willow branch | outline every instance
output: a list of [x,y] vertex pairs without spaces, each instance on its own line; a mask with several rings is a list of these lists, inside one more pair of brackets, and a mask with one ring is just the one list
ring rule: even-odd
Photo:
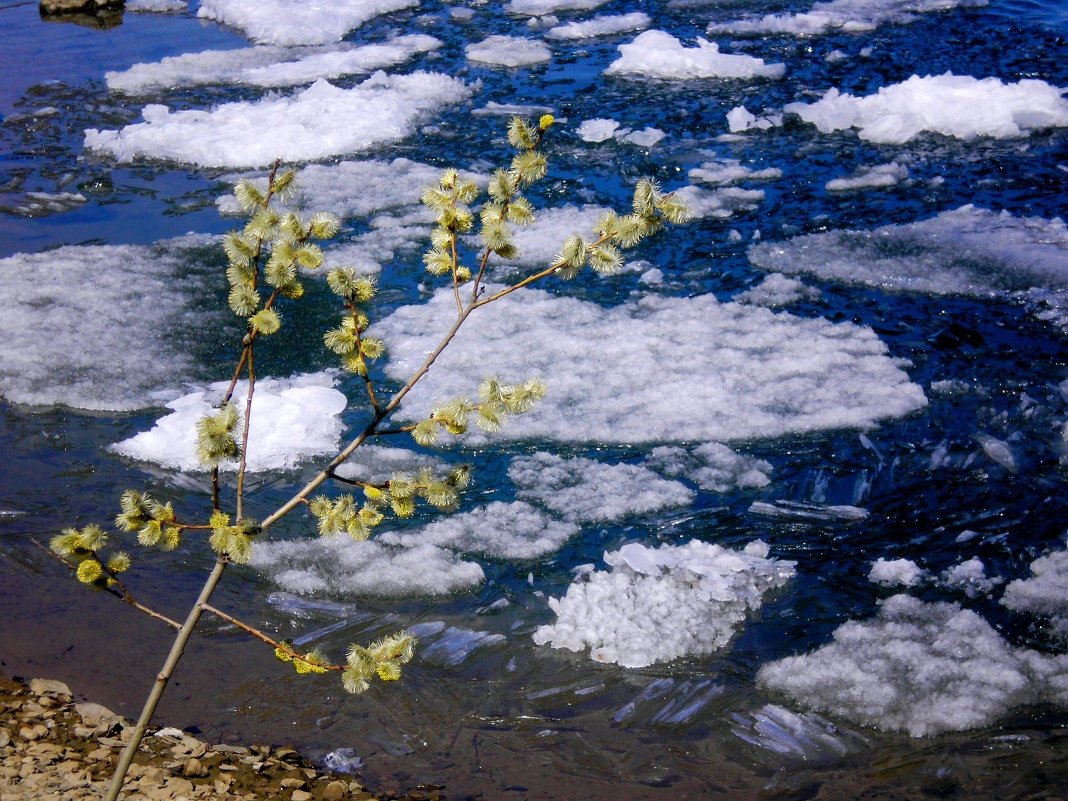
[[[301,654],[285,643],[272,638],[264,632],[226,613],[207,603],[201,605],[202,609],[231,624],[257,639],[271,646],[275,649],[282,651],[295,660],[306,662],[305,655]],[[315,666],[330,670],[341,671],[345,669],[343,665],[325,664],[315,662]]]

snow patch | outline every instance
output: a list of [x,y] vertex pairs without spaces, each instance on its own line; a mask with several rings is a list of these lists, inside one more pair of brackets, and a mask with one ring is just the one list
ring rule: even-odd
[[636,668],[684,656],[709,654],[726,647],[750,613],[759,609],[769,591],[784,585],[794,574],[794,563],[767,558],[767,545],[756,540],[740,552],[694,540],[684,545],[650,548],[633,542],[603,556],[610,570],[591,572],[571,585],[563,598],[550,598],[549,606],[558,615],[555,623],[537,628],[533,636],[534,642],[577,652],[589,648],[592,660]]

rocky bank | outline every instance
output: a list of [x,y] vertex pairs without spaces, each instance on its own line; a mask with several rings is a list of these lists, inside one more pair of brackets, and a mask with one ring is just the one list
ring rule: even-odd
[[[107,791],[113,767],[130,735],[133,725],[97,703],[75,703],[70,688],[58,681],[35,679],[27,683],[0,679],[0,801],[98,801]],[[125,784],[122,798],[154,801],[375,801],[374,797],[352,778],[326,775],[304,760],[295,750],[285,747],[212,745],[176,729],[162,728],[145,737]]]

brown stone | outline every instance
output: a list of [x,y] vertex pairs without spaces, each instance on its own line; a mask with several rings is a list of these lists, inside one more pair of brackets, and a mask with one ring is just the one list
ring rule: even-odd
[[348,789],[343,782],[335,780],[328,783],[323,790],[322,801],[343,801],[346,797],[348,793]]
[[187,778],[202,778],[209,775],[209,771],[198,758],[190,757],[184,763],[182,769],[182,775]]
[[313,795],[309,792],[302,790],[295,790],[291,797],[291,801],[312,801]]
[[54,680],[36,678],[31,680],[30,685],[30,690],[36,695],[43,695],[64,696],[69,699],[72,695],[68,686],[62,682]]

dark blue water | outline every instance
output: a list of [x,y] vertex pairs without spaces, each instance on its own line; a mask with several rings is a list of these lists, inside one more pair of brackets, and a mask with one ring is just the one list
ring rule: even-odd
[[[586,529],[556,554],[530,561],[479,560],[488,579],[480,589],[443,599],[319,598],[342,608],[287,601],[272,583],[250,570],[235,570],[222,597],[229,606],[285,637],[335,627],[312,640],[335,651],[394,627],[435,621],[506,636],[508,641],[476,650],[460,663],[417,657],[402,683],[351,700],[326,678],[300,681],[238,649],[221,679],[212,663],[192,664],[187,721],[221,737],[295,740],[317,756],[347,746],[362,756],[370,783],[389,789],[443,783],[447,797],[574,798],[606,790],[630,797],[844,798],[972,795],[993,798],[1050,798],[1067,790],[1064,709],[1042,706],[1016,709],[990,729],[919,740],[831,720],[845,754],[804,744],[784,755],[741,738],[765,703],[790,704],[754,688],[755,671],[772,660],[821,646],[844,621],[869,617],[888,593],[866,580],[876,558],[910,558],[936,574],[973,555],[1005,582],[1025,576],[1034,558],[1063,546],[1068,499],[1059,430],[1068,415],[1068,354],[1063,331],[1039,319],[1023,300],[921,295],[813,280],[823,300],[794,304],[790,313],[870,326],[929,398],[928,408],[865,433],[833,431],[735,445],[773,465],[772,483],[762,490],[700,491],[691,507]],[[956,9],[858,34],[721,39],[722,48],[787,64],[785,80],[667,82],[604,77],[627,35],[555,45],[548,65],[507,71],[467,62],[462,48],[488,34],[533,35],[519,18],[480,9],[477,27],[447,24],[448,4],[431,2],[374,20],[348,37],[353,42],[375,41],[397,32],[427,32],[443,40],[442,50],[402,68],[436,70],[482,84],[472,107],[494,102],[552,107],[563,122],[552,144],[553,178],[534,193],[537,203],[589,202],[620,207],[635,179],[651,174],[670,189],[684,184],[686,170],[714,158],[782,169],[756,208],[720,221],[708,217],[642,246],[637,255],[659,266],[669,279],[659,291],[679,296],[713,293],[725,300],[762,280],[745,255],[748,243],[824,231],[910,223],[968,203],[1021,217],[1067,217],[1068,128],[1038,131],[1023,139],[963,141],[927,133],[903,146],[880,145],[794,123],[737,141],[720,141],[729,109],[774,110],[832,87],[862,95],[916,75],[953,74],[1068,85],[1068,17],[1058,1],[993,0],[988,7]],[[8,34],[0,59],[0,258],[70,244],[146,244],[188,232],[221,233],[233,225],[214,210],[228,172],[146,161],[120,166],[81,147],[84,128],[119,128],[138,120],[143,102],[108,93],[103,72],[180,53],[243,46],[240,34],[186,15],[125,15],[122,25],[105,31],[39,20],[34,3],[3,3],[0,18]],[[531,644],[530,633],[552,619],[544,597],[564,594],[577,564],[601,564],[601,553],[630,541],[676,544],[695,538],[736,548],[761,537],[779,558],[797,561],[797,575],[722,652],[632,671]],[[18,575],[60,576],[64,571],[35,547],[65,525],[110,518],[121,490],[139,485],[184,507],[201,505],[204,481],[122,460],[103,449],[151,425],[159,409],[121,415],[20,407],[0,399],[0,512],[0,558]],[[481,167],[504,157],[501,117],[472,114],[457,108],[403,142],[359,155]],[[644,10],[659,28],[690,42],[713,22],[810,7],[803,2],[673,3],[613,0],[599,14]],[[1064,651],[1043,621],[1007,612],[994,595],[970,599],[934,585],[914,591],[925,600],[959,602],[981,613],[1014,646]],[[142,559],[137,576],[176,608],[195,593],[209,557],[191,549]],[[513,456],[555,446],[530,442],[458,451],[479,477],[469,506],[515,497],[506,472]],[[630,128],[658,127],[670,135],[653,149],[581,143],[573,126],[592,117],[609,117]],[[907,162],[911,181],[843,198],[823,188],[828,179],[894,160]],[[858,505],[870,513],[863,521],[774,518],[751,513],[754,501]],[[416,252],[383,274],[378,316],[420,299],[421,266]],[[274,375],[329,366],[308,323],[308,336],[262,355]],[[258,96],[255,89],[175,87],[148,100],[184,109]],[[640,288],[635,274],[610,282],[580,279],[563,290],[610,307]],[[301,474],[255,479],[250,500],[253,514],[266,514],[299,486]],[[17,603],[41,633],[78,626],[77,614],[23,595]],[[199,336],[205,376],[226,376],[230,330]],[[63,212],[26,212],[27,192],[80,192],[87,201]],[[638,463],[649,448],[579,443],[561,453]],[[1011,443],[1020,469],[1013,473],[982,455],[976,433],[990,433]],[[962,395],[932,392],[931,383],[956,379],[975,389]],[[136,658],[147,677],[155,668],[156,654],[141,649]],[[278,527],[282,536],[299,536],[301,521]],[[237,638],[217,627],[209,634],[224,645]],[[935,452],[948,454],[943,469],[931,469]],[[319,290],[312,318],[326,315]]]

